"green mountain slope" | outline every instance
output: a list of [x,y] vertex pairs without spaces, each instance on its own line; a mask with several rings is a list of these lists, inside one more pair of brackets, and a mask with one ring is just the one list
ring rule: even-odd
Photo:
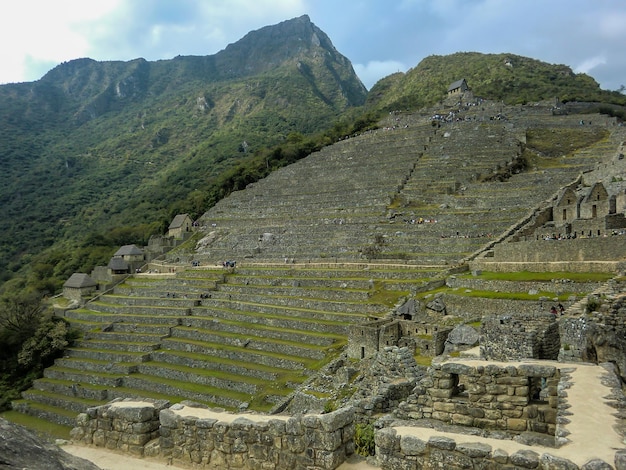
[[[59,248],[48,255],[38,277],[52,276],[62,278],[83,265],[110,256],[110,246],[130,237],[139,242],[162,230],[176,211],[204,212],[207,189],[220,174],[249,157],[255,150],[284,141],[293,132],[308,134],[324,128],[347,110],[364,103],[366,92],[348,60],[336,51],[328,37],[305,16],[252,32],[213,56],[183,57],[154,62],[138,59],[128,62],[98,62],[85,58],[61,64],[36,82],[0,86],[0,157],[4,171],[0,176],[0,278],[5,280],[51,246]],[[70,247],[73,260],[67,260]]]
[[520,104],[557,98],[562,101],[588,101],[626,104],[626,96],[620,93],[601,90],[596,81],[590,76],[583,74],[576,74],[567,66],[550,64],[533,59],[511,54],[484,54],[473,52],[462,52],[444,56],[430,56],[421,61],[418,65],[404,74],[400,73],[394,74],[380,81],[369,91],[367,103],[369,107],[384,110],[415,109],[436,104],[445,97],[449,85],[458,79],[465,78],[474,95],[493,100],[501,100],[508,104]]

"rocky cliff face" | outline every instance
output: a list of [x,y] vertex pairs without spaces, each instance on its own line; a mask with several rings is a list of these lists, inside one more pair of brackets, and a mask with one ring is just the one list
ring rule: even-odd
[[25,429],[0,418],[0,468],[8,470],[99,470],[99,467],[88,461],[71,455],[61,449],[57,446],[43,441]]

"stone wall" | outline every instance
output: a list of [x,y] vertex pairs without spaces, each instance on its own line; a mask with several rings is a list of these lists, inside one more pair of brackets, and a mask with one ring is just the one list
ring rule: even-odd
[[480,342],[481,357],[491,360],[511,360],[528,358],[557,360],[561,343],[558,324],[554,315],[550,313],[517,313],[513,315],[495,315],[483,317]]
[[443,436],[431,436],[426,440],[410,434],[399,434],[395,428],[384,428],[375,432],[376,456],[377,462],[382,470],[418,470],[424,468],[502,469],[527,469],[576,470],[596,468],[614,468],[621,470],[626,469],[626,451],[618,451],[615,456],[614,467],[599,459],[592,460],[580,467],[569,459],[547,453],[540,454],[530,449],[522,449],[510,454],[503,450],[485,443],[475,442],[467,442],[467,437],[459,436],[455,439]]
[[494,258],[490,261],[525,262],[531,262],[540,263],[564,261],[578,262],[593,261],[615,261],[615,253],[626,253],[626,236],[614,236],[612,237],[581,238],[565,240],[550,240],[524,241],[500,244],[494,247]]
[[355,415],[353,408],[347,407],[328,414],[287,416],[246,414],[233,414],[198,406],[178,404],[170,407],[167,401],[148,400],[136,401],[127,399],[114,401],[106,405],[90,408],[78,416],[76,426],[71,432],[72,439],[78,443],[115,450],[135,455],[165,459],[171,464],[202,469],[231,468],[256,468],[268,470],[335,469],[354,453]]
[[170,409],[161,411],[161,426],[160,455],[169,459],[173,463],[202,468],[260,468],[269,470],[276,469],[334,469],[354,453],[354,411],[349,407],[328,414],[285,417],[258,415],[243,415],[231,421],[222,420],[212,416],[205,418],[201,407],[186,414],[179,413],[181,405],[175,405]]
[[149,442],[159,437],[159,413],[170,404],[166,401],[161,401],[142,399],[142,401],[124,400],[117,400],[103,406],[88,408],[86,412],[78,415],[76,426],[71,432],[71,438],[79,443],[125,452],[138,456],[144,456],[144,446]]
[[527,364],[502,366],[493,364],[476,366],[460,363],[432,364],[427,374],[419,383],[409,398],[399,406],[394,415],[400,419],[409,420],[430,419],[453,425],[500,431],[512,434],[521,434],[529,431],[555,436],[558,399],[557,388],[561,374],[555,366]]

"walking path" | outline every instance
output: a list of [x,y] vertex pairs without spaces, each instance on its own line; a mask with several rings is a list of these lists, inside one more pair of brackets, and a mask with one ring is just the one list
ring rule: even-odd
[[[442,436],[452,438],[458,443],[477,442],[489,445],[494,449],[502,449],[510,455],[522,449],[532,450],[541,455],[545,453],[568,459],[580,467],[591,459],[600,459],[613,466],[616,450],[626,449],[626,441],[617,431],[618,421],[616,409],[610,406],[610,396],[613,391],[603,378],[611,374],[601,366],[581,363],[569,364],[550,361],[524,361],[524,363],[551,364],[569,373],[571,386],[565,391],[569,414],[567,418],[570,422],[565,425],[569,442],[558,448],[525,445],[512,440],[503,440],[441,432],[428,428],[402,426],[395,428],[399,435],[412,435],[427,442],[431,436]],[[465,364],[473,366],[492,364],[507,365],[493,361],[460,360]]]

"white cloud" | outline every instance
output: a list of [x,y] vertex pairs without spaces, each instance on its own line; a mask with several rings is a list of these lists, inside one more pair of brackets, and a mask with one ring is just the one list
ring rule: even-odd
[[371,61],[366,64],[354,64],[353,66],[355,71],[365,86],[369,89],[379,80],[391,74],[399,72],[404,72],[409,68],[404,64],[397,61],[389,60],[391,61]]
[[3,65],[0,71],[0,83],[24,81],[40,78],[29,76],[28,69],[37,68],[39,63],[57,63],[79,57],[83,57],[88,49],[88,41],[74,29],[77,23],[92,21],[116,7],[118,0],[104,0],[96,2],[86,2],[82,0],[58,0],[53,2],[44,0],[23,0],[19,2],[11,2],[10,11],[3,11],[0,17],[0,42],[4,45],[0,50],[0,60]]
[[575,67],[574,71],[577,73],[583,73],[588,74],[591,70],[600,65],[604,65],[608,62],[605,57],[601,55],[602,56],[597,56],[589,58],[585,60],[577,66]]

